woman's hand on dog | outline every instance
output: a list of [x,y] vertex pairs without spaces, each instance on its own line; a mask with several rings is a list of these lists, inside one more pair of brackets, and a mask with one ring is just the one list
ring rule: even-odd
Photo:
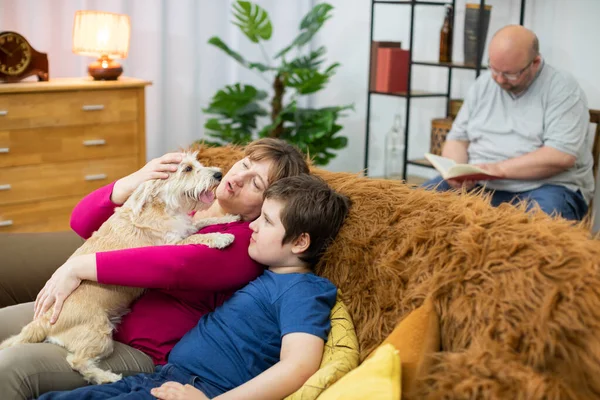
[[58,318],[63,306],[65,300],[80,284],[82,279],[93,280],[97,280],[95,254],[89,254],[70,258],[67,262],[57,269],[39,293],[36,299],[34,309],[34,319],[41,317],[54,305],[50,323],[54,324]]
[[167,179],[170,174],[167,173],[176,171],[178,166],[182,159],[182,153],[168,153],[160,157],[152,160],[139,170],[125,177],[120,179],[115,183],[111,197],[112,202],[120,205],[124,203],[140,184],[146,181],[156,179]]

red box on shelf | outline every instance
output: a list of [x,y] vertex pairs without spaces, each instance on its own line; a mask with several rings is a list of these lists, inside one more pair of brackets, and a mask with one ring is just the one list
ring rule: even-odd
[[371,41],[370,62],[370,77],[369,90],[374,91],[376,83],[377,68],[378,48],[401,48],[401,42],[397,41]]
[[377,69],[375,91],[386,93],[391,93],[406,92],[408,88],[409,54],[409,51],[398,48],[379,48],[377,56]]

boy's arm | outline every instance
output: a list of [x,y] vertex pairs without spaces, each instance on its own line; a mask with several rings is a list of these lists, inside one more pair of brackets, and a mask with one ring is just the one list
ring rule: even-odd
[[320,337],[311,334],[296,332],[283,336],[279,362],[270,368],[246,383],[215,398],[220,400],[235,399],[282,399],[298,390],[319,368],[323,354],[324,342]]
[[[311,334],[297,332],[283,336],[279,362],[248,382],[213,399],[224,400],[232,399],[241,400],[280,400],[293,393],[301,387],[319,368],[321,361],[325,342],[320,338]],[[172,382],[167,382],[159,388],[152,389],[151,394],[162,400],[200,400],[209,399],[202,392],[189,385],[182,386]]]

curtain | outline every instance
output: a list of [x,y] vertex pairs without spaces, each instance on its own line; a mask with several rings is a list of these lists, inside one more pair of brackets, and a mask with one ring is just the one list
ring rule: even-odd
[[[48,54],[50,78],[87,76],[87,66],[94,58],[72,54],[72,32],[74,15],[77,10],[95,10],[124,13],[130,16],[132,31],[128,58],[120,61],[124,70],[123,75],[148,80],[153,84],[146,89],[146,131],[147,157],[152,158],[173,150],[186,147],[203,136],[205,117],[202,111],[216,91],[225,85],[240,81],[269,89],[268,84],[256,74],[243,68],[217,48],[207,44],[209,38],[215,34],[250,60],[265,61],[260,48],[252,43],[232,23],[231,8],[233,1],[215,0],[0,0],[0,31],[13,30],[27,38],[36,50]],[[273,25],[273,37],[265,46],[266,52],[271,55],[288,44],[296,36],[301,18],[314,6],[312,0],[294,1],[265,0],[256,2],[269,12]]]

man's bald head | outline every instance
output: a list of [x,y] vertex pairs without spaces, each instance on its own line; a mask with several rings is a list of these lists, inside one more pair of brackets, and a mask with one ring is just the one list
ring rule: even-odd
[[491,59],[495,58],[510,59],[516,62],[521,61],[530,60],[539,55],[539,42],[537,37],[534,32],[520,25],[509,25],[502,28],[495,33],[491,41],[489,51]]
[[489,66],[492,72],[492,77],[503,89],[517,94],[523,92],[533,82],[541,64],[541,58],[539,54],[539,42],[536,35],[531,31],[519,25],[510,25],[501,29],[494,34],[489,47]]

